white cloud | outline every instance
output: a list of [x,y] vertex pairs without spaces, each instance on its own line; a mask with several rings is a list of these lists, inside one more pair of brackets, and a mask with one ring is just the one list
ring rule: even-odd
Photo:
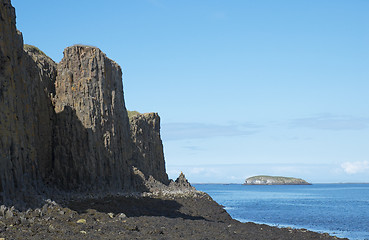
[[369,173],[369,161],[357,161],[355,162],[345,162],[341,164],[342,169],[347,173],[349,174],[353,174],[360,173],[368,171]]
[[207,176],[209,177],[214,175],[215,174],[219,174],[220,172],[220,171],[214,168],[208,168],[198,167],[194,167],[189,169],[189,173],[193,175],[202,175]]
[[227,125],[223,125],[202,123],[196,123],[192,122],[190,123],[166,123],[162,124],[162,128],[161,135],[164,141],[176,140],[191,139],[211,138],[216,137],[226,137],[237,136],[250,135],[259,132],[262,126],[251,123],[231,124]]
[[332,130],[360,130],[365,129],[369,127],[369,119],[367,118],[348,116],[341,116],[329,114],[322,114],[310,117],[295,119],[290,122],[290,127],[303,127],[315,129]]
[[200,174],[205,172],[207,170],[204,168],[195,167],[195,168],[190,169],[190,173],[193,174]]

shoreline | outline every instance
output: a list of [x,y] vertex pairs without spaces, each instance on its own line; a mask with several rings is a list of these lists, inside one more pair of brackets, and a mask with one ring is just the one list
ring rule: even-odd
[[290,224],[275,224],[266,222],[262,222],[244,219],[237,218],[233,218],[233,219],[242,223],[254,223],[260,225],[267,225],[273,227],[288,229],[295,229],[306,230],[318,233],[319,234],[328,234],[333,237],[337,237],[339,239],[348,239],[344,237],[337,236],[338,232],[334,231],[310,228],[308,227]]
[[29,239],[167,239],[342,239],[325,233],[318,233],[305,229],[283,228],[250,222],[244,223],[232,218],[225,209],[211,198],[208,194],[197,191],[195,195],[191,193],[143,196],[130,197],[124,196],[108,196],[100,198],[76,199],[60,204],[48,199],[44,205],[34,209],[21,212],[8,208],[0,210],[0,238],[11,239],[24,239],[25,235]]
[[[316,183],[312,182],[312,183],[308,185],[300,184],[284,184],[287,185],[291,185],[289,186],[297,185],[302,186],[321,185],[328,184],[326,185],[335,184],[369,184],[369,182],[352,182],[334,183]],[[238,185],[251,186],[255,186],[256,184],[255,185],[251,185],[239,183],[190,183],[193,185]],[[282,186],[280,185],[256,185],[259,186]]]

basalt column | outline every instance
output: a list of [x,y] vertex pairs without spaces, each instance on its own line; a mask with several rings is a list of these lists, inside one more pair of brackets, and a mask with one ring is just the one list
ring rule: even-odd
[[21,33],[15,29],[15,12],[9,0],[0,0],[0,11],[0,202],[9,203],[13,200],[21,201],[40,190],[42,176],[41,171],[46,168],[51,158],[51,149],[53,109],[50,99],[53,89],[53,81],[56,74],[55,63],[45,56],[40,57],[40,62],[36,55],[28,54],[23,50],[23,41]]
[[160,116],[156,113],[146,113],[144,114],[139,114],[133,115],[130,119],[131,134],[132,140],[135,145],[134,156],[135,162],[132,164],[136,167],[147,177],[152,176],[157,180],[163,183],[168,183],[168,176],[166,172],[165,165],[163,146],[160,134]]
[[123,96],[122,73],[120,66],[110,59],[98,48],[77,45],[65,49],[63,59],[58,65],[58,75],[55,83],[56,95],[54,99],[56,118],[54,133],[54,150],[53,165],[55,180],[59,187],[66,189],[101,190],[128,190],[132,185],[131,168],[128,163],[128,159],[131,159],[132,151],[132,143],[130,139],[130,133],[129,122]]

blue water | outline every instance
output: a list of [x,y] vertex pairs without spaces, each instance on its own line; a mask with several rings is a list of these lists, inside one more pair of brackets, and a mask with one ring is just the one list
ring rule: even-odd
[[369,184],[330,184],[262,186],[242,185],[232,184],[228,185],[218,184],[195,184],[196,189],[208,193],[215,201],[224,206],[227,211],[233,218],[243,222],[253,222],[282,227],[305,228],[313,231],[322,232],[326,232],[332,235],[352,239],[369,239]]

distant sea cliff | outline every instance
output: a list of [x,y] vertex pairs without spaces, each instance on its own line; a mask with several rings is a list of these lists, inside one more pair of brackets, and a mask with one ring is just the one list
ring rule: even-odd
[[288,177],[274,176],[269,176],[261,175],[259,176],[254,176],[246,179],[244,185],[310,185],[312,184],[304,180],[299,178]]

